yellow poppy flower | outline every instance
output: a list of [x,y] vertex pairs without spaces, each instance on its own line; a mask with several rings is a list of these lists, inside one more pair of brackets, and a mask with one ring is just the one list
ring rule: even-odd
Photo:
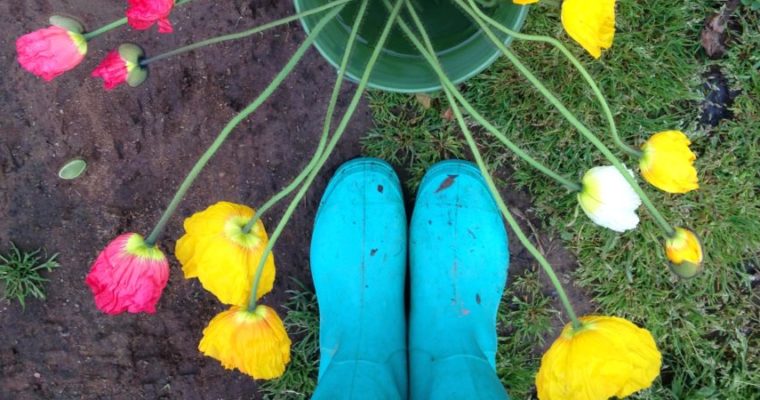
[[559,337],[544,355],[536,379],[538,398],[542,400],[606,400],[614,396],[622,398],[642,389],[648,388],[659,374],[661,363],[661,355],[650,332],[622,318],[603,316],[586,316],[581,318],[582,327],[575,331],[570,323],[563,330]]
[[513,0],[513,3],[516,4],[520,5],[524,5],[536,3],[540,0]]
[[272,379],[281,376],[290,360],[290,350],[291,342],[280,318],[274,310],[264,305],[260,305],[252,312],[235,306],[215,316],[204,330],[198,349],[204,354],[217,360],[227,369],[237,369],[255,379]]
[[613,43],[615,31],[615,0],[565,0],[562,4],[561,19],[564,27],[569,36],[577,42],[595,58],[600,58],[602,49],[609,49]]
[[703,250],[700,240],[692,231],[682,228],[676,228],[676,232],[674,236],[666,241],[665,247],[667,256],[671,263],[671,269],[678,275],[684,278],[690,278],[698,274],[702,270]]
[[671,193],[685,193],[699,188],[697,172],[693,164],[697,157],[689,148],[691,142],[683,132],[677,131],[664,131],[652,135],[642,147],[643,153],[639,163],[642,176],[650,183],[661,190]]
[[[243,228],[254,214],[254,210],[247,206],[226,202],[219,202],[185,220],[184,225],[186,233],[177,241],[175,254],[181,265],[186,279],[197,277],[205,289],[214,294],[222,303],[233,305],[244,305],[248,302],[255,273],[268,241],[268,236],[261,220],[247,233],[243,233]],[[263,269],[257,292],[257,299],[272,290],[275,277],[274,257],[270,254]]]

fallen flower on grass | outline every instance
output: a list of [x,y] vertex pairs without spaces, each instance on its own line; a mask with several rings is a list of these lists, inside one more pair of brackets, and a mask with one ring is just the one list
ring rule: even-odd
[[694,163],[696,156],[689,148],[691,142],[683,132],[677,131],[664,131],[652,135],[642,147],[643,153],[639,163],[642,176],[654,186],[666,192],[673,193],[685,193],[699,188],[697,173]]
[[640,198],[618,170],[612,166],[593,167],[586,172],[582,180],[582,190],[577,196],[582,209],[594,223],[618,232],[622,232],[636,228],[639,221],[636,211],[641,204]]
[[701,272],[704,255],[701,242],[695,233],[687,229],[681,228],[676,228],[674,236],[666,241],[665,249],[667,256],[671,263],[671,270],[677,275],[683,278],[690,278]]
[[290,351],[291,341],[286,332],[283,323],[275,311],[269,307],[259,304],[253,311],[234,306],[228,310],[220,313],[213,318],[203,332],[203,336],[198,348],[202,353],[219,361],[227,369],[237,369],[255,379],[272,379],[281,376],[290,360]]
[[576,328],[569,323],[542,358],[540,367],[536,380],[539,400],[606,400],[612,397],[623,398],[643,389],[650,387],[660,372],[662,357],[650,332],[622,318],[605,316],[586,316],[580,318],[581,326]]

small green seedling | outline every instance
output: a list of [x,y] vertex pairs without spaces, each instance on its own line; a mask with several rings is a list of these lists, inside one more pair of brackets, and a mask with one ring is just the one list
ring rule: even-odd
[[17,299],[22,306],[25,307],[25,300],[28,295],[38,299],[45,299],[44,284],[49,280],[39,275],[43,270],[49,272],[61,266],[56,260],[57,254],[55,254],[45,261],[40,263],[41,259],[38,255],[40,251],[39,249],[33,252],[23,252],[16,247],[15,244],[11,243],[11,248],[8,254],[4,255],[0,255],[0,283],[3,287],[1,298],[8,299]]

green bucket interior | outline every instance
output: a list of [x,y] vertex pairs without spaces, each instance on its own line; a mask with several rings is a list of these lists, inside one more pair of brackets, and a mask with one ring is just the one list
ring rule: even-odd
[[[412,0],[433,43],[443,67],[450,79],[457,83],[465,80],[480,72],[492,63],[499,55],[499,51],[464,12],[451,0]],[[377,89],[396,92],[429,92],[439,90],[441,86],[435,73],[397,25],[395,25],[370,78],[369,86]],[[362,75],[367,62],[387,21],[388,13],[381,0],[369,0],[368,11],[359,33],[359,37],[348,67],[347,76],[357,82]],[[347,4],[338,16],[327,25],[315,42],[318,50],[337,69],[343,56],[349,35],[359,7],[359,0]],[[510,29],[519,31],[527,14],[527,7],[515,5],[510,1],[498,1],[498,5],[483,10],[493,18]],[[302,12],[328,3],[332,0],[294,0],[297,12]],[[300,20],[308,33],[325,13],[320,13]],[[405,11],[400,15],[413,27],[412,21]],[[500,34],[506,44],[510,39]]]

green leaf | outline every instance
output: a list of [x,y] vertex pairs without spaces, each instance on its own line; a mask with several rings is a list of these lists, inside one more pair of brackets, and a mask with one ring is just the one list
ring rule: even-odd
[[80,159],[74,159],[69,161],[59,170],[58,174],[61,179],[72,180],[77,178],[82,175],[86,168],[87,164],[84,160]]

